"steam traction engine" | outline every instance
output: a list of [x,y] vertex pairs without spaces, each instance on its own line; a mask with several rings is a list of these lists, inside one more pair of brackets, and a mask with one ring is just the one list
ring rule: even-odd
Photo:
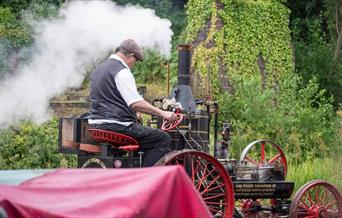
[[[191,51],[189,45],[179,45],[178,84],[171,92],[170,99],[155,99],[152,104],[165,110],[176,111],[178,120],[174,123],[169,123],[155,117],[151,118],[149,124],[168,132],[172,139],[169,153],[159,160],[156,165],[169,165],[180,164],[184,167],[195,187],[199,192],[214,217],[334,217],[338,218],[342,217],[342,197],[335,187],[326,181],[320,180],[311,181],[300,188],[291,201],[294,183],[285,181],[287,170],[287,163],[285,155],[280,146],[269,140],[256,140],[245,147],[238,160],[229,158],[230,127],[228,123],[224,123],[220,135],[222,139],[218,140],[218,105],[214,102],[195,100],[190,87],[190,73]],[[130,137],[116,133],[102,130],[89,129],[86,116],[77,117],[61,118],[59,136],[59,152],[78,155],[78,167],[87,168],[97,167],[106,168],[118,168],[141,167],[143,153],[139,151],[138,141]],[[214,123],[213,131],[214,151],[214,156],[209,155],[210,129],[211,119]]]

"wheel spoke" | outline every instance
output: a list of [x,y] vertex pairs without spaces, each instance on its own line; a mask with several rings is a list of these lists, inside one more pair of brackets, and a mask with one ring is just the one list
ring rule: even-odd
[[[307,191],[305,194],[304,192],[304,197],[306,197],[306,199],[310,202],[310,206],[311,206],[315,205],[313,201],[312,200],[312,199],[310,195],[308,195]],[[310,194],[311,193],[309,193],[309,194]]]
[[323,192],[322,201],[325,206],[327,204],[325,203],[327,199],[327,194],[328,192],[323,189]]
[[215,216],[218,212],[218,214],[223,214],[221,210],[221,208],[216,208],[208,207],[209,210],[216,213]]
[[183,157],[183,166],[186,171],[187,171],[187,169],[186,165],[188,157],[185,155]]
[[172,124],[170,122],[166,122],[168,123],[165,123],[165,128],[170,128]]
[[227,206],[227,203],[221,203],[217,202],[205,201],[207,204],[212,205],[218,205]]
[[264,140],[261,144],[261,164],[265,164],[266,163],[265,158],[265,143]]
[[[197,183],[196,189],[199,190],[202,184],[203,180],[203,178],[200,178],[198,185]],[[207,168],[208,164],[208,162],[206,162],[203,172],[205,172]],[[203,166],[203,163],[201,161],[200,162]]]
[[334,205],[336,205],[337,201],[336,203],[336,200],[332,200],[332,203],[330,200],[325,206],[325,208],[329,209],[330,208]]
[[[207,178],[210,174],[211,178],[211,179],[215,180],[214,174],[213,176],[212,174],[214,171],[215,169],[215,171],[216,172],[215,168],[216,169],[215,167],[214,169],[209,172],[208,173]],[[217,181],[216,179],[215,183],[218,185],[220,185]],[[224,192],[226,192],[222,189],[221,187],[221,191]],[[203,166],[203,163],[202,164]]]
[[[214,167],[209,173],[204,175],[204,177],[202,177],[201,181],[205,181],[212,172],[216,170],[216,167]],[[200,187],[199,185],[198,189],[198,191]],[[201,183],[202,185],[202,182]]]
[[304,199],[301,199],[302,207],[303,205],[304,209],[306,209],[308,212],[310,207],[305,203],[307,202],[304,202]]
[[221,177],[219,176],[217,176],[214,180],[210,182],[208,186],[201,192],[201,196],[204,192],[207,192],[210,187]]
[[248,156],[246,156],[245,159],[253,164],[258,166],[259,165],[258,162]]
[[209,189],[205,190],[201,192],[201,195],[203,195],[205,191],[207,192],[220,188],[222,192],[222,189],[221,188],[226,185],[223,183],[223,184],[213,187]]
[[304,209],[304,211],[302,207],[300,210],[297,210],[297,214],[300,215],[304,215],[309,213],[308,210]]
[[178,158],[176,158],[174,159],[177,165],[179,165],[181,164],[177,161],[179,161]]
[[268,164],[272,164],[274,162],[278,159],[280,158],[280,154],[279,153],[276,155],[268,161]]
[[319,198],[320,192],[320,187],[322,186],[317,186],[315,187],[314,188],[314,196],[315,194],[316,205],[322,205],[322,203],[321,200],[323,200]]
[[325,211],[321,213],[322,216],[320,217],[326,217],[333,218],[334,217],[339,218],[338,215],[339,217],[338,211],[334,212],[329,211],[327,212]]
[[194,163],[193,159],[191,163],[192,163],[191,169],[192,171],[192,176],[191,177],[193,182],[195,182],[195,172],[197,172],[197,170],[200,164],[199,165],[199,161],[196,157],[196,166],[194,169]]

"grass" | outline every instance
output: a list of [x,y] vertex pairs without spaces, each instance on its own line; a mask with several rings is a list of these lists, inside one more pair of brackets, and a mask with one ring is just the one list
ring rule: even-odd
[[[331,155],[324,158],[320,159],[319,158],[307,161],[300,164],[294,163],[291,162],[291,157],[287,157],[288,162],[288,170],[287,181],[291,181],[295,182],[294,194],[302,185],[312,180],[319,179],[323,179],[331,183],[342,193],[342,141],[339,146],[331,149],[332,153]],[[341,126],[338,130],[342,136],[342,119],[341,120]],[[342,118],[342,111],[341,110],[336,113]]]
[[337,156],[335,157],[327,157],[323,159],[313,159],[315,160],[305,162],[301,164],[289,163],[288,169],[287,181],[291,181],[295,182],[295,186],[294,193],[303,185],[308,182],[312,180],[319,179],[323,179],[331,183],[342,193],[342,159]]

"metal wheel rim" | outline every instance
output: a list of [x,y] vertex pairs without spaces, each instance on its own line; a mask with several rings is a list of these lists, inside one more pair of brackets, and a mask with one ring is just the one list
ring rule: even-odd
[[[279,145],[270,140],[257,140],[247,145],[241,154],[240,159],[240,163],[246,161],[250,163],[254,164],[258,166],[263,166],[265,165],[274,163],[276,160],[280,160],[282,165],[284,169],[284,178],[286,178],[287,172],[287,162],[286,157],[283,151]],[[260,161],[257,161],[253,159],[248,157],[248,153],[251,148],[255,146],[260,143],[261,145],[261,149],[260,153],[261,153]],[[271,144],[273,148],[277,149],[278,154],[277,154],[268,160],[265,159],[265,145],[267,144]]]
[[[209,210],[214,215],[218,215],[224,217],[232,217],[234,208],[234,193],[233,184],[228,174],[220,162],[211,156],[203,152],[192,150],[184,150],[172,152],[165,156],[160,160],[158,161],[156,165],[174,165],[178,164],[183,165],[192,182],[201,195]],[[190,166],[190,172],[187,170]]]
[[338,218],[342,217],[342,199],[341,195],[335,187],[326,181],[322,180],[315,180],[307,183],[300,188],[295,194],[291,203],[290,210],[290,218],[310,217],[315,218],[321,217]]

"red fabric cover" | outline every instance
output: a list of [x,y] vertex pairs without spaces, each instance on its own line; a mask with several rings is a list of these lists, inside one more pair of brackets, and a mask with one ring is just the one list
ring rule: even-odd
[[182,167],[178,166],[164,166],[162,167],[155,167],[135,169],[60,169],[25,182],[18,186],[4,185],[0,185],[0,208],[4,209],[9,218],[16,217],[112,217],[136,217],[153,218],[170,217],[174,218],[183,217],[212,217],[205,204],[196,190]]

